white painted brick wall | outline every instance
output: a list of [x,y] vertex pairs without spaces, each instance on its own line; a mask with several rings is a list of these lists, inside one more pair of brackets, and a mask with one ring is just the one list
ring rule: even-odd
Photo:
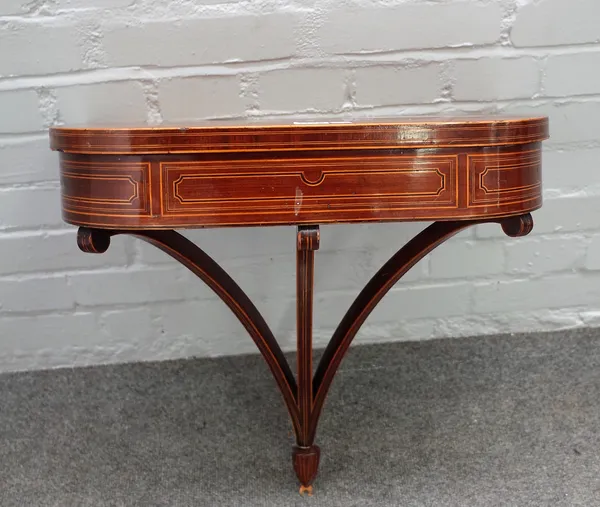
[[143,89],[140,83],[131,81],[125,82],[101,83],[59,88],[56,92],[56,104],[62,121],[72,124],[83,124],[93,121],[101,123],[117,121],[123,118],[127,118],[134,123],[145,122],[147,117],[146,102]]
[[501,274],[505,268],[505,256],[501,242],[477,241],[448,241],[441,255],[436,252],[431,256],[429,273],[432,278],[460,278],[483,277]]
[[49,311],[68,310],[73,310],[75,306],[75,295],[68,285],[68,280],[66,275],[59,274],[54,276],[37,276],[23,277],[13,276],[5,278],[0,281],[0,300],[2,304],[0,311],[5,315],[9,316],[16,313],[21,314]]
[[[475,100],[484,101],[492,101],[514,99],[525,99],[533,97],[539,92],[540,84],[540,73],[538,60],[531,57],[509,58],[494,58],[484,57],[473,60],[460,60],[454,63],[455,83],[453,89],[453,95],[456,100],[463,101]],[[508,76],[519,76],[515,79],[507,79]]]
[[88,9],[106,9],[111,8],[126,7],[132,4],[134,0],[54,0],[53,5],[51,3],[50,8],[58,10],[58,11],[63,10]]
[[[597,70],[600,66],[600,53],[596,52],[581,53],[558,55],[548,58],[545,71],[546,76],[545,85],[545,92],[548,96],[561,97],[565,97],[579,95],[595,95],[600,88],[600,74]],[[570,77],[565,80],[565,76]]]
[[[54,152],[48,152],[48,139],[46,135],[37,134],[33,136],[19,136],[13,139],[5,139],[0,144],[0,159],[2,166],[0,173],[0,185],[17,184],[15,183],[28,184],[41,182],[58,181],[56,166],[58,162],[58,155]],[[13,130],[15,123],[11,123],[9,127]]]
[[[200,118],[236,118],[301,114],[308,117],[346,112],[357,116],[435,113],[440,111],[495,112],[550,115],[552,139],[544,149],[545,205],[534,217],[537,225],[529,238],[507,239],[497,225],[484,225],[460,234],[418,264],[368,319],[356,342],[425,339],[483,333],[546,330],[600,324],[600,109],[600,3],[596,0],[401,1],[357,0],[352,2],[288,0],[250,2],[239,0],[172,1],[146,0],[2,0],[0,12],[0,371],[111,362],[254,352],[254,345],[222,302],[164,254],[130,238],[116,237],[105,255],[85,255],[76,249],[74,229],[61,221],[58,182],[58,157],[48,149],[47,127],[56,123],[123,122],[156,124]],[[287,351],[295,347],[294,228],[275,228],[190,231],[185,233],[223,264],[253,298]],[[322,346],[363,284],[395,250],[426,224],[323,225],[321,250],[316,255],[315,342]]]
[[580,270],[584,265],[584,261],[590,241],[586,238],[582,238],[576,235],[566,235],[555,237],[540,237],[522,238],[523,241],[511,241],[506,243],[506,271],[511,274],[543,275],[548,272],[575,271]]
[[[38,18],[27,17],[16,20],[10,19],[0,21],[1,42],[0,47],[0,76],[48,75],[82,69],[84,65],[84,50],[81,45],[78,36],[78,27],[69,20],[72,18],[62,18],[46,17],[42,15]],[[30,2],[21,2],[26,5]]]
[[185,271],[183,267],[173,266],[166,266],[159,268],[149,269],[145,268],[129,270],[99,270],[88,273],[79,273],[68,276],[74,298],[79,306],[106,306],[127,304],[131,305],[142,304],[146,302],[175,301],[199,297],[202,293],[208,298],[208,290],[193,283],[192,275]]
[[[553,137],[553,144],[572,143],[580,143],[585,142],[592,143],[597,141],[597,133],[595,133],[595,121],[600,113],[600,102],[596,101],[586,101],[581,99],[577,102],[569,103],[564,103],[560,102],[544,109],[546,110],[548,115],[552,115],[553,121],[552,135]],[[571,79],[569,75],[565,75],[565,79]]]
[[160,83],[158,87],[158,100],[160,104],[160,111],[163,119],[170,122],[192,120],[200,118],[217,118],[221,116],[243,116],[245,112],[245,106],[240,93],[240,81],[238,76],[202,76],[204,77],[178,78],[166,80]]
[[60,227],[62,223],[60,207],[57,207],[57,202],[60,202],[60,193],[57,187],[49,188],[39,187],[29,188],[20,186],[16,188],[7,187],[0,190],[0,229],[35,229],[39,227]]
[[544,184],[547,195],[554,195],[577,194],[584,195],[588,193],[596,193],[600,186],[600,148],[581,148],[576,150],[568,149],[546,150],[544,154]]
[[26,7],[22,0],[4,0],[0,8],[0,15],[5,16],[12,15],[21,14],[26,12]]
[[600,236],[597,235],[592,237],[591,242],[588,247],[585,262],[585,267],[590,270],[600,270]]
[[544,0],[538,1],[516,2],[526,4],[519,9],[510,35],[513,43],[516,47],[564,45],[573,44],[595,43],[600,42],[600,33],[598,29],[598,4],[596,0]]
[[439,3],[404,2],[400,5],[384,6],[372,5],[365,1],[366,7],[353,7],[335,2],[329,2],[330,8],[318,32],[318,43],[324,51],[338,54],[384,52],[413,49],[473,46],[496,43],[500,37],[503,12],[499,1],[486,3],[471,0]]
[[512,312],[543,309],[562,309],[569,306],[576,307],[591,305],[596,305],[600,294],[600,277],[592,275],[570,274],[550,277],[526,279],[506,280],[475,285],[472,296],[473,302],[471,311],[485,314],[498,312],[498,297],[502,298],[501,309],[505,312]]
[[[0,331],[3,346],[0,352],[2,364],[11,369],[18,368],[23,360],[40,361],[32,366],[40,368],[46,367],[48,363],[53,366],[60,364],[60,357],[52,352],[54,348],[65,351],[74,348],[85,348],[92,344],[99,346],[105,345],[101,333],[90,333],[90,329],[96,328],[97,319],[95,314],[90,312],[78,312],[74,313],[59,313],[39,315],[34,318],[27,316],[12,317],[7,315],[0,320]],[[36,340],[23,338],[36,336]]]
[[[405,67],[399,65],[377,66],[371,66],[355,69],[355,101],[360,106],[370,106],[374,104],[384,105],[417,104],[436,101],[442,97],[444,83],[443,68],[440,63],[418,66],[412,65]],[[380,85],[386,83],[385,88]]]
[[220,17],[208,16],[195,19],[177,19],[155,20],[130,20],[126,25],[107,23],[102,37],[102,48],[110,65],[121,66],[157,65],[166,67],[231,62],[284,58],[294,55],[296,48],[294,33],[294,16],[282,12],[262,15],[232,15]]
[[67,271],[73,269],[91,269],[104,266],[127,266],[132,249],[131,241],[120,237],[113,240],[110,250],[104,255],[96,255],[86,259],[79,255],[76,243],[76,236],[72,230],[52,230],[39,232],[22,231],[2,236],[2,261],[0,265],[0,275],[9,275],[26,273]]
[[43,119],[39,105],[39,99],[37,93],[33,90],[18,90],[16,91],[8,91],[0,93],[0,111],[18,111],[19,114],[0,114],[0,134],[13,133],[35,132],[43,129]]
[[[261,110],[268,111],[339,111],[343,105],[346,76],[344,69],[291,69],[289,70],[279,70],[259,75],[258,80],[258,99]],[[316,90],[314,94],[305,94],[306,89]]]

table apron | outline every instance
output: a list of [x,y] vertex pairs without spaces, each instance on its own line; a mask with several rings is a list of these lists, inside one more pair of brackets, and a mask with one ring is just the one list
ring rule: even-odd
[[117,155],[61,154],[61,173],[63,216],[67,222],[82,226],[132,229],[143,228],[159,229],[232,226],[301,225],[352,222],[481,219],[522,214],[539,208],[542,203],[541,167],[541,142],[517,145],[467,148],[376,150],[366,152],[330,151],[319,153],[269,152],[226,157],[203,154],[171,155]]

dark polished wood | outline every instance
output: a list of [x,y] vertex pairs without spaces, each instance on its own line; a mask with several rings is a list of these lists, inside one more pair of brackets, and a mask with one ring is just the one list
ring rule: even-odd
[[158,153],[162,154],[228,152],[238,153],[247,151],[284,150],[296,151],[305,150],[376,149],[424,148],[513,145],[540,142],[548,137],[548,120],[544,117],[527,118],[506,116],[480,117],[476,116],[434,117],[421,116],[413,118],[385,118],[354,120],[297,121],[279,124],[274,124],[272,120],[247,120],[242,124],[232,121],[209,121],[194,125],[185,125],[150,127],[54,127],[51,131],[51,149],[70,153],[109,154]]
[[[379,124],[263,126],[226,127],[111,129],[53,128],[51,134],[53,147],[61,152],[61,178],[63,193],[63,216],[67,222],[92,227],[121,229],[207,227],[235,225],[318,224],[341,222],[476,219],[530,212],[541,206],[541,141],[549,135],[547,118],[455,121],[427,120]],[[216,139],[223,145],[220,152],[216,147]],[[180,150],[180,143],[186,143],[186,150]]]
[[[52,128],[52,147],[60,152],[64,220],[79,226],[78,245],[85,253],[104,253],[109,247],[112,234],[130,234],[156,246],[192,271],[221,298],[245,327],[267,363],[282,394],[294,428],[296,443],[292,450],[293,465],[301,485],[300,491],[311,494],[320,459],[320,448],[314,443],[319,419],[335,374],[359,329],[382,298],[417,262],[453,235],[472,225],[496,222],[508,236],[526,236],[534,226],[530,212],[541,206],[541,142],[549,136],[547,118],[486,118],[430,119],[423,118],[414,120],[337,123],[302,122],[288,125],[266,125],[258,122],[241,125],[223,123],[181,128]],[[297,324],[297,373],[295,377],[268,325],[245,293],[219,265],[200,248],[172,229],[178,227],[256,226],[290,224],[297,226],[296,246]],[[427,228],[398,250],[365,286],[342,319],[313,374],[313,321],[314,259],[320,243],[319,224],[335,222],[402,221],[435,220]]]
[[311,422],[313,415],[313,373],[312,362],[313,350],[312,341],[314,274],[314,256],[319,247],[320,239],[320,231],[318,226],[299,226],[297,233],[297,270],[296,274],[297,294],[297,353],[298,405],[300,417],[301,429],[300,433],[296,435],[296,446],[293,452],[293,465],[302,485],[301,494],[306,490],[312,495],[312,482],[316,476],[319,462],[320,450],[314,443],[314,436],[310,434]]

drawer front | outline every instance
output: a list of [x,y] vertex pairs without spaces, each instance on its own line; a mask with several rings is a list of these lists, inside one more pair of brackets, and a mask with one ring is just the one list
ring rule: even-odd
[[237,214],[259,217],[259,221],[269,221],[270,216],[283,216],[292,221],[308,216],[321,217],[322,222],[335,220],[349,213],[367,214],[373,217],[390,215],[400,211],[426,207],[453,208],[457,207],[457,155],[430,156],[425,160],[412,156],[393,156],[359,160],[349,159],[305,160],[265,160],[260,163],[243,161],[213,162],[164,162],[160,164],[161,184],[163,199],[161,212],[164,217],[189,216],[208,222],[221,222],[220,217],[227,216],[230,221]]

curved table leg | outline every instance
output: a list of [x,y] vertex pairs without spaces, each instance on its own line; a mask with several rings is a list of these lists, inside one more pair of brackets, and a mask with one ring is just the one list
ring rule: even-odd
[[128,234],[139,238],[157,247],[181,263],[207,284],[234,313],[251,336],[269,367],[284,398],[296,435],[300,434],[301,428],[297,403],[297,383],[279,345],[261,314],[243,291],[235,282],[209,255],[182,235],[172,230],[138,230],[134,231],[118,230],[110,231],[81,227],[78,232],[78,245],[81,250],[90,253],[103,253],[109,248],[111,235]]
[[526,235],[532,230],[533,222],[531,215],[527,214],[496,220],[474,221],[455,221],[435,222],[416,236],[391,257],[371,279],[359,294],[352,304],[335,331],[318,364],[313,381],[313,408],[310,421],[309,439],[314,439],[322,407],[334,377],[355,335],[372,311],[390,289],[420,260],[445,241],[464,229],[476,224],[494,222],[499,223],[506,234],[513,237]]
[[317,474],[320,456],[319,446],[314,445],[317,426],[324,402],[334,377],[354,337],[371,312],[396,282],[419,261],[439,245],[465,228],[484,222],[498,222],[508,236],[524,236],[532,230],[533,223],[530,213],[520,216],[484,221],[450,221],[433,223],[393,255],[365,286],[342,319],[324,352],[313,378],[312,371],[312,335],[314,264],[314,253],[319,247],[319,226],[298,226],[297,238],[297,383],[280,347],[262,316],[244,292],[216,262],[195,244],[173,230],[103,230],[80,227],[78,234],[78,244],[81,250],[90,253],[103,253],[109,248],[111,235],[130,234],[156,246],[184,265],[208,285],[234,313],[249,333],[268,365],[282,394],[292,421],[296,437],[296,444],[293,449],[293,465],[301,484],[300,493],[312,494],[312,484]]

